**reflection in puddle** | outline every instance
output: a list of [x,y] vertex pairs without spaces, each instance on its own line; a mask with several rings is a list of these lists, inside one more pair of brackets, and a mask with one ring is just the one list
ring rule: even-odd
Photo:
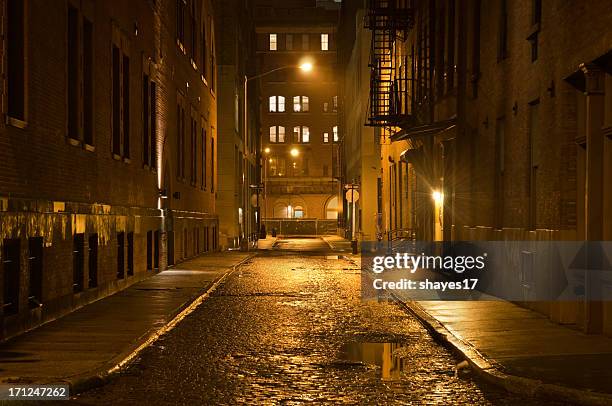
[[325,256],[325,259],[330,260],[336,260],[340,259],[340,256],[336,255],[329,255]]
[[356,362],[361,362],[370,365],[375,365],[380,372],[382,380],[387,381],[393,381],[401,379],[401,372],[407,368],[407,360],[403,355],[406,344],[396,343],[352,342],[343,346],[341,351],[340,358],[347,361]]

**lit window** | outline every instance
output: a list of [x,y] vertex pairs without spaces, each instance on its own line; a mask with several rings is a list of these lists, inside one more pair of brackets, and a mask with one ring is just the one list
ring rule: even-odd
[[277,34],[269,34],[269,50],[277,50]]
[[269,129],[269,138],[271,143],[276,143],[277,141],[277,130],[276,126],[271,126]]
[[324,102],[323,105],[323,110],[324,112],[328,112],[329,108],[329,106],[328,108],[329,104],[328,102]]
[[337,111],[338,107],[338,96],[333,96],[333,111]]
[[325,51],[329,50],[329,35],[327,34],[321,34],[321,50]]
[[271,112],[275,112],[277,111],[276,96],[270,96],[269,99],[269,111]]
[[339,127],[335,126],[333,128],[333,142],[337,142],[339,141],[338,128]]
[[278,129],[278,142],[283,143],[285,142],[285,127],[281,126],[279,126]]
[[309,97],[307,96],[294,96],[293,99],[293,111],[296,112],[308,112],[309,110]]
[[269,112],[284,112],[285,110],[285,100],[284,96],[270,96],[269,99]]
[[323,141],[324,143],[328,143],[329,141],[329,134],[328,132],[324,132],[323,135]]
[[309,131],[309,127],[305,126],[296,126],[293,128],[294,138],[294,142],[299,143],[309,143],[310,137]]
[[285,97],[283,96],[277,96],[278,112],[284,112],[285,110]]

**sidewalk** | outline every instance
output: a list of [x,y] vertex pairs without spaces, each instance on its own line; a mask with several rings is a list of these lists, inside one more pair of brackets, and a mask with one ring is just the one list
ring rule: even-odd
[[95,302],[59,319],[0,344],[0,382],[23,383],[70,383],[72,392],[84,389],[105,378],[109,371],[151,342],[166,329],[168,324],[193,302],[202,299],[230,272],[241,263],[250,258],[253,254],[234,252],[224,252],[204,255],[179,264],[175,267],[151,277],[113,295]]
[[[394,297],[425,324],[436,338],[467,359],[475,372],[487,381],[503,387],[509,391],[532,396],[541,396],[567,402],[596,405],[612,405],[612,339],[601,335],[588,335],[552,322],[540,314],[506,301],[416,301],[406,295]],[[348,259],[353,260],[359,267],[362,263],[358,255],[347,255]]]
[[277,239],[276,237],[268,236],[264,239],[258,239],[257,242],[257,249],[262,250],[269,250],[273,249],[273,246]]

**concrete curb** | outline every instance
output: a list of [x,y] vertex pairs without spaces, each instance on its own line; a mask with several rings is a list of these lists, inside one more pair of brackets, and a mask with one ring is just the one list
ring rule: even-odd
[[98,387],[102,386],[110,381],[145,349],[157,341],[163,335],[170,331],[186,317],[194,311],[239,267],[257,255],[255,252],[231,267],[233,268],[226,272],[201,291],[178,308],[175,312],[171,314],[171,320],[160,328],[153,329],[137,339],[130,349],[113,358],[102,367],[96,370],[75,376],[64,380],[64,383],[69,384],[71,396]]
[[[536,398],[593,406],[612,405],[612,395],[604,393],[595,392],[545,383],[539,380],[504,373],[502,366],[480,353],[477,349],[454,334],[449,330],[437,319],[431,315],[415,301],[407,300],[387,291],[394,301],[415,317],[428,331],[436,341],[442,344],[458,356],[466,359],[477,376],[484,381],[502,388],[509,392]],[[358,265],[352,258],[345,256],[348,261]]]

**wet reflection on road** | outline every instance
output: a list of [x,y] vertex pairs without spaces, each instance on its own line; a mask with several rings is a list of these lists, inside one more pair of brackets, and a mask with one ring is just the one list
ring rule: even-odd
[[455,366],[459,361],[437,344],[417,321],[392,302],[361,301],[359,270],[343,258],[327,258],[325,253],[317,256],[273,251],[252,260],[233,274],[193,313],[141,354],[140,358],[110,384],[77,397],[81,404],[300,404],[306,402],[333,404],[343,403],[352,404],[531,404],[525,399],[519,399],[505,392],[477,384],[471,377],[459,378],[455,376]]

